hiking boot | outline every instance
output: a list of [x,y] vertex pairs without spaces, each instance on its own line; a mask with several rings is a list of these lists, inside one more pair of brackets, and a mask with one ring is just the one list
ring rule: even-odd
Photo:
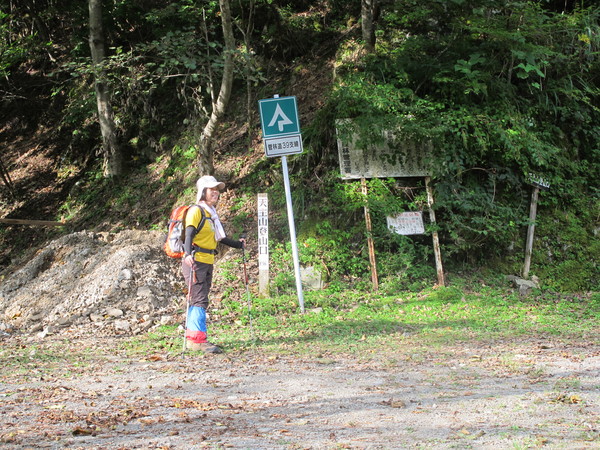
[[186,342],[186,348],[193,351],[201,351],[205,353],[211,353],[215,354],[222,353],[222,350],[217,346],[213,344],[208,342],[200,343],[195,343],[188,340]]

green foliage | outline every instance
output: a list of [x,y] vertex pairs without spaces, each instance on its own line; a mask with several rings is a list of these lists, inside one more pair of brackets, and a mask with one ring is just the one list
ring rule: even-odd
[[[541,196],[532,271],[555,289],[590,290],[598,278],[596,232],[598,217],[600,141],[599,83],[600,11],[597,5],[558,8],[558,3],[492,0],[419,2],[415,0],[381,1],[375,52],[366,53],[357,34],[361,2],[257,0],[250,40],[236,52],[236,99],[246,98],[241,80],[260,90],[280,89],[294,95],[305,74],[319,75],[323,57],[337,48],[333,86],[318,92],[324,106],[307,105],[303,133],[306,153],[291,160],[293,202],[299,227],[299,251],[302,264],[318,266],[327,276],[331,293],[349,284],[367,287],[369,274],[363,206],[370,206],[382,290],[418,288],[434,279],[429,225],[425,236],[400,237],[387,231],[386,216],[403,211],[426,211],[424,187],[420,180],[368,180],[368,198],[364,198],[357,183],[339,180],[335,135],[336,118],[353,118],[363,148],[382,143],[382,130],[397,130],[398,139],[434,143],[431,167],[437,222],[444,257],[449,264],[477,266],[493,261],[501,269],[519,266],[528,216],[531,187],[526,181],[530,172],[545,178],[552,187]],[[79,220],[81,225],[100,226],[107,211],[124,218],[120,225],[153,226],[175,201],[194,198],[193,179],[199,136],[222,69],[222,36],[218,1],[181,0],[171,2],[118,0],[104,6],[107,53],[105,64],[120,141],[125,145],[132,179],[105,183],[92,156],[100,141],[90,61],[85,3],[64,0],[23,5],[0,0],[0,83],[8,93],[14,74],[51,79],[52,101],[63,119],[57,133],[68,134],[56,170],[60,182],[80,178],[67,196],[59,213]],[[245,192],[233,209],[232,227],[240,230],[252,217],[242,207],[247,194],[268,191],[273,211],[286,211],[278,161],[259,159],[246,168],[240,161],[232,172]],[[277,212],[272,219],[275,293],[292,293],[294,284],[290,253],[285,215]],[[231,4],[237,31],[248,29],[248,1]],[[154,195],[161,198],[153,212],[143,200]],[[235,142],[222,151],[226,157],[240,150]],[[237,111],[229,111],[233,121],[238,121]],[[247,136],[255,137],[252,124]]]
[[278,295],[291,294],[294,290],[295,286],[294,269],[292,255],[291,244],[282,244],[278,243],[269,249],[270,263],[270,274],[271,280],[270,287],[270,291]]
[[[178,138],[172,134],[183,126],[192,130],[197,135],[201,125],[207,118],[223,68],[222,34],[220,12],[218,2],[198,2],[182,0],[168,3],[152,1],[143,7],[134,2],[121,1],[105,6],[105,14],[110,20],[105,21],[105,31],[108,48],[102,68],[107,74],[112,106],[120,142],[129,164],[151,163],[156,156],[168,150]],[[72,58],[64,60],[54,74],[56,81],[55,96],[67,95],[62,128],[73,131],[72,148],[88,147],[95,144],[87,140],[90,135],[99,141],[99,134],[95,120],[96,108],[93,92],[93,70],[88,50],[84,47],[74,50]],[[260,79],[256,65],[245,65],[242,70],[238,63],[239,74],[244,70],[245,76]],[[243,56],[236,54],[237,60]]]
[[[256,12],[254,16],[254,24],[252,41],[257,52],[261,58],[268,59],[275,57],[279,59],[288,61],[324,44],[331,35],[331,31],[326,25],[327,19],[324,20],[323,11],[319,8],[306,8],[306,2],[283,2],[267,0],[256,1]],[[238,11],[237,16],[243,15]],[[232,7],[238,7],[233,3]],[[240,4],[243,10],[244,6]]]
[[[237,268],[239,267],[240,261],[228,260],[219,265],[219,276],[225,281],[223,284],[224,287],[221,294],[222,300],[227,301],[231,299],[233,293],[240,288],[235,282],[238,278],[235,273]],[[239,304],[234,301],[227,303],[229,308],[239,308]]]
[[11,23],[14,19],[10,15],[5,13],[0,8],[0,79],[8,79],[12,68],[16,65],[26,60],[29,51],[34,48],[33,44],[34,40],[33,36],[20,36],[16,39],[13,38],[11,31]]
[[586,227],[586,223],[592,223],[600,211],[598,201],[593,205],[585,201],[578,201],[575,207],[579,210],[578,214],[562,211],[548,211],[554,214],[539,217],[539,224],[536,228],[536,238],[532,259],[538,263],[536,272],[547,286],[565,292],[579,292],[596,289],[597,281],[600,276],[600,267],[598,263],[598,254],[600,254],[600,242],[591,230]]
[[[553,14],[537,2],[435,2],[425,5],[408,0],[382,4],[381,21],[375,53],[361,57],[353,40],[340,48],[336,85],[329,104],[338,118],[353,118],[363,146],[381,139],[381,130],[396,130],[400,136],[417,141],[432,140],[435,149],[431,166],[435,189],[435,206],[445,255],[474,262],[492,255],[504,255],[526,227],[531,187],[525,182],[529,172],[541,175],[552,184],[545,204],[565,208],[576,198],[597,194],[593,187],[599,174],[597,161],[600,145],[598,83],[592,74],[600,69],[596,55],[600,46],[599,9],[595,7],[577,9],[567,14]],[[578,227],[591,233],[591,222],[581,222]],[[589,286],[589,281],[576,283]],[[555,231],[550,239],[556,240]]]
[[316,224],[312,233],[301,237],[299,254],[301,265],[313,265],[332,278],[360,278],[367,272],[368,266],[365,262],[365,256],[362,251],[363,244],[361,235],[356,233],[353,229],[334,228],[330,222],[326,220]]

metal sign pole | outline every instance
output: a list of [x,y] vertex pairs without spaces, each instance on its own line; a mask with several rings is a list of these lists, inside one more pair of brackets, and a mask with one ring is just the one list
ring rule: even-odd
[[291,243],[292,247],[293,260],[295,273],[296,285],[298,298],[301,312],[304,313],[304,302],[301,279],[300,268],[297,245],[292,203],[288,169],[287,160],[285,155],[281,157],[283,174],[285,187],[286,200]]
[[284,180],[287,209],[291,240],[297,292],[301,312],[304,313],[304,306],[299,259],[297,246],[288,169],[286,154],[300,154],[303,150],[299,121],[295,96],[281,98],[276,93],[272,99],[264,99],[259,101],[259,108],[265,153],[267,157],[282,156],[282,168]]

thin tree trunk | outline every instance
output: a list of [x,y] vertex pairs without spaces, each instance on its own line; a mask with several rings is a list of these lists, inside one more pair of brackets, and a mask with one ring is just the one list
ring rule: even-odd
[[362,35],[365,46],[368,52],[373,52],[375,47],[375,32],[374,28],[375,14],[375,8],[376,0],[361,0],[361,19]]
[[213,102],[211,116],[204,128],[201,138],[198,160],[198,169],[201,175],[213,173],[214,169],[213,157],[214,151],[214,135],[219,125],[227,107],[231,93],[233,78],[235,41],[233,33],[232,21],[229,0],[219,0],[220,6],[225,45],[224,48],[224,66],[220,89],[217,99]]
[[[251,80],[252,66],[251,35],[254,25],[254,20],[255,0],[249,0],[247,6],[243,5],[241,0],[239,2],[239,7],[243,12],[246,8],[248,12],[246,27],[243,27],[243,19],[241,24],[238,24],[238,30],[242,33],[245,48],[244,71],[246,79],[246,111],[247,129],[250,130],[253,119],[254,104],[252,96],[252,78]],[[247,137],[249,148],[252,141],[252,136],[249,131]]]
[[[253,21],[254,19],[254,10],[255,0],[250,0],[248,7],[249,10],[248,15],[248,22],[246,30],[243,32],[246,55],[246,84],[247,102],[246,106],[247,110],[247,120],[248,130],[250,130],[254,108],[253,109],[252,88],[252,81],[250,76],[252,69],[251,35],[254,25]],[[252,138],[248,132],[249,144]]]
[[95,85],[99,122],[102,136],[104,165],[103,173],[106,178],[116,177],[122,175],[122,155],[117,143],[116,134],[116,130],[110,100],[110,93],[106,81],[106,74],[102,66],[105,56],[105,46],[103,29],[102,24],[102,0],[89,0],[89,24],[90,32],[89,41],[94,69]]

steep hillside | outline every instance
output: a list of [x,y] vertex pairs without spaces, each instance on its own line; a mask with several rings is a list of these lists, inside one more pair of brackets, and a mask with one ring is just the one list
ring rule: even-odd
[[[60,130],[60,105],[49,96],[51,86],[41,78],[20,76],[22,96],[5,99],[1,112],[5,124],[0,131],[0,144],[3,148],[2,161],[8,172],[12,186],[1,185],[0,217],[33,220],[65,220],[66,227],[1,224],[0,269],[7,273],[17,269],[24,261],[23,256],[41,250],[47,241],[69,233],[83,231],[116,231],[124,229],[164,229],[170,209],[179,201],[192,201],[190,190],[198,173],[192,164],[181,167],[181,155],[175,150],[167,151],[153,162],[130,166],[124,179],[111,181],[97,180],[99,158],[88,149],[89,158],[77,165],[63,162],[78,149],[69,148],[71,140]],[[257,180],[265,189],[281,178],[278,158],[266,158],[263,152],[257,111],[249,129],[242,106],[245,102],[244,92],[236,92],[233,97],[226,123],[221,127],[215,157],[215,175],[226,182],[228,189],[222,198],[220,208],[226,222],[233,204],[245,203],[239,208],[248,219],[242,224],[245,231],[254,230],[254,196],[247,193],[258,191]],[[329,57],[333,47],[319,58],[309,57],[310,62],[299,61],[297,65],[280,70],[277,80],[270,85],[271,95],[297,95],[301,124],[310,124],[323,102],[332,78],[333,64]],[[176,142],[185,131],[178,130],[171,138]],[[295,158],[302,166],[307,154]],[[238,229],[229,232],[242,232]]]
[[[373,53],[361,42],[360,9],[337,2],[294,2],[288,6],[269,1],[261,5],[244,46],[254,53],[238,53],[233,92],[224,122],[218,131],[214,157],[215,175],[228,184],[220,206],[232,234],[254,230],[255,193],[267,192],[272,203],[272,244],[277,245],[282,272],[288,270],[286,211],[279,158],[263,157],[256,100],[276,95],[297,95],[306,152],[289,160],[300,245],[305,247],[303,264],[319,264],[329,276],[348,286],[368,284],[369,267],[362,212],[365,198],[358,183],[339,182],[334,119],[353,118],[364,149],[380,143],[385,130],[399,129],[397,146],[381,159],[401,161],[408,145],[433,141],[435,149],[429,156],[439,237],[449,271],[488,267],[494,272],[517,274],[522,268],[531,192],[530,176],[544,178],[553,188],[540,194],[533,256],[536,275],[555,290],[588,291],[597,277],[598,202],[596,180],[597,122],[594,52],[598,45],[595,8],[556,15],[535,2],[524,5],[510,2],[478,8],[462,1],[416,8],[409,1],[383,5],[377,26],[377,45]],[[0,216],[9,218],[65,220],[67,225],[60,228],[0,225],[0,272],[15,270],[51,238],[78,231],[112,232],[130,229],[162,229],[172,205],[192,201],[200,139],[215,85],[209,69],[222,55],[219,14],[213,1],[211,37],[195,26],[207,17],[200,6],[162,8],[158,1],[147,9],[116,9],[111,27],[110,75],[119,135],[127,164],[124,178],[103,180],[99,151],[100,133],[94,118],[93,78],[85,45],[86,15],[82,8],[56,19],[64,26],[50,57],[39,42],[22,41],[22,49],[29,45],[39,52],[10,68],[10,84],[0,106],[2,159],[8,176],[0,188]],[[428,212],[423,179],[419,179],[371,178],[367,188],[377,252],[385,262],[380,274],[391,290],[427,282],[434,278],[430,235],[408,236],[390,234],[385,218],[406,211]],[[527,27],[512,25],[520,13]],[[564,29],[559,41],[550,29]],[[581,72],[581,79],[573,85],[574,72]],[[249,18],[238,9],[240,23]],[[20,36],[28,33],[23,23]]]

